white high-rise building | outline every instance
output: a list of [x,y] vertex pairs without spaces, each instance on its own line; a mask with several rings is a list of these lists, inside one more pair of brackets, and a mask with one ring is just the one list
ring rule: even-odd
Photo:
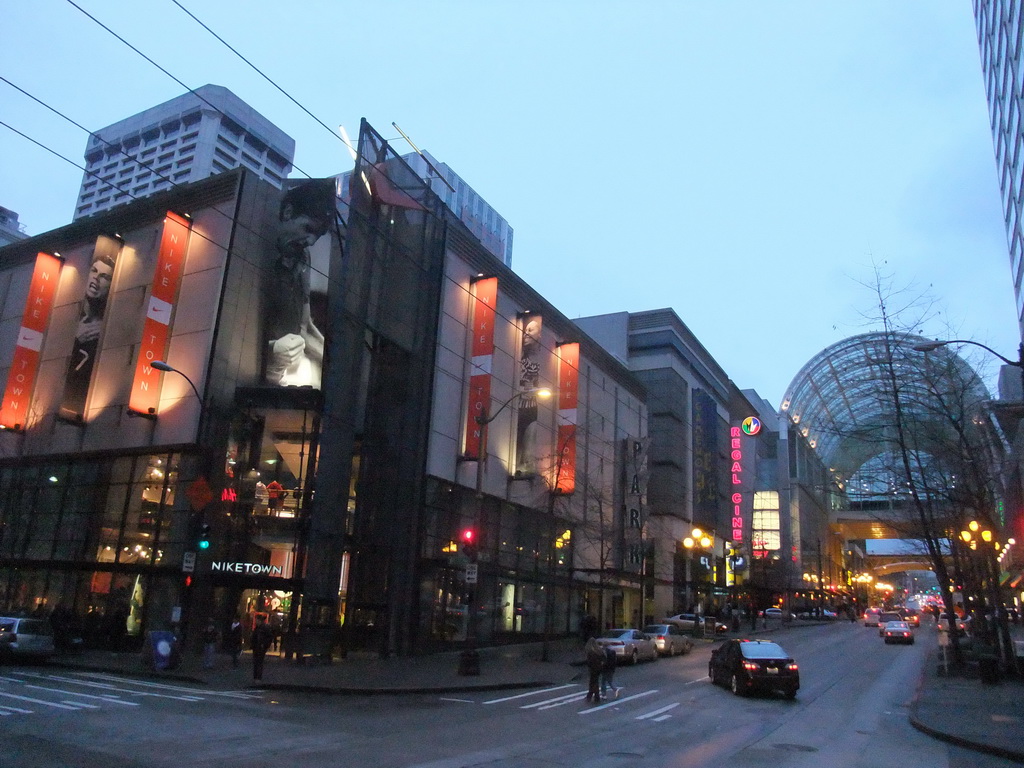
[[243,166],[279,188],[290,172],[295,150],[295,141],[225,87],[207,85],[101,129],[90,136],[85,153],[86,167],[73,219],[93,214],[169,188]]
[[1007,233],[1018,320],[1024,337],[1024,225],[1021,219],[1024,202],[1024,135],[1024,75],[1019,68],[1024,39],[1022,35],[1022,13],[1020,0],[974,0],[974,10],[997,166],[1005,224]]

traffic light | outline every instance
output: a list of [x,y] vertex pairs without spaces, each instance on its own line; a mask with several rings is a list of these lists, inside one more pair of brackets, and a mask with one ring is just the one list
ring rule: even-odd
[[472,560],[475,559],[477,548],[477,540],[476,531],[472,528],[465,528],[460,535],[461,547],[463,554]]
[[208,550],[211,545],[210,536],[211,528],[209,524],[202,524],[200,530],[197,542],[197,548],[202,551]]

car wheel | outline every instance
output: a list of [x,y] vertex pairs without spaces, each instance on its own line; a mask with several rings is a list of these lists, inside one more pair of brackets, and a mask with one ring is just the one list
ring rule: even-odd
[[731,678],[730,685],[731,691],[737,696],[743,696],[743,689],[741,685],[737,674],[733,674]]
[[638,653],[636,649],[634,648],[632,652],[631,659],[631,665],[636,665],[638,661]]
[[797,692],[796,690],[790,690],[785,692],[785,698],[791,700],[795,699]]

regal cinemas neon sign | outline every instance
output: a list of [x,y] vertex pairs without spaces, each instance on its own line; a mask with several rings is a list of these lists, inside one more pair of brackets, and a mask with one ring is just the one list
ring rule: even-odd
[[730,427],[730,438],[731,482],[734,488],[731,499],[733,505],[732,518],[732,541],[739,545],[744,539],[744,523],[742,511],[743,494],[740,489],[744,484],[744,469],[742,435],[755,436],[760,432],[761,422],[755,417],[748,417],[738,426]]

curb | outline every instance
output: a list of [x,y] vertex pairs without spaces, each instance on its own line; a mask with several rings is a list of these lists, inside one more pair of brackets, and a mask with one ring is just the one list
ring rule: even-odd
[[908,718],[912,726],[919,731],[933,738],[965,748],[970,750],[989,754],[1019,763],[1024,763],[1024,752],[1008,749],[994,745],[979,742],[939,730],[924,723],[917,714],[919,702],[925,683],[925,679],[931,664],[936,662],[936,654],[934,650],[929,652],[922,670],[914,696],[911,702]]

